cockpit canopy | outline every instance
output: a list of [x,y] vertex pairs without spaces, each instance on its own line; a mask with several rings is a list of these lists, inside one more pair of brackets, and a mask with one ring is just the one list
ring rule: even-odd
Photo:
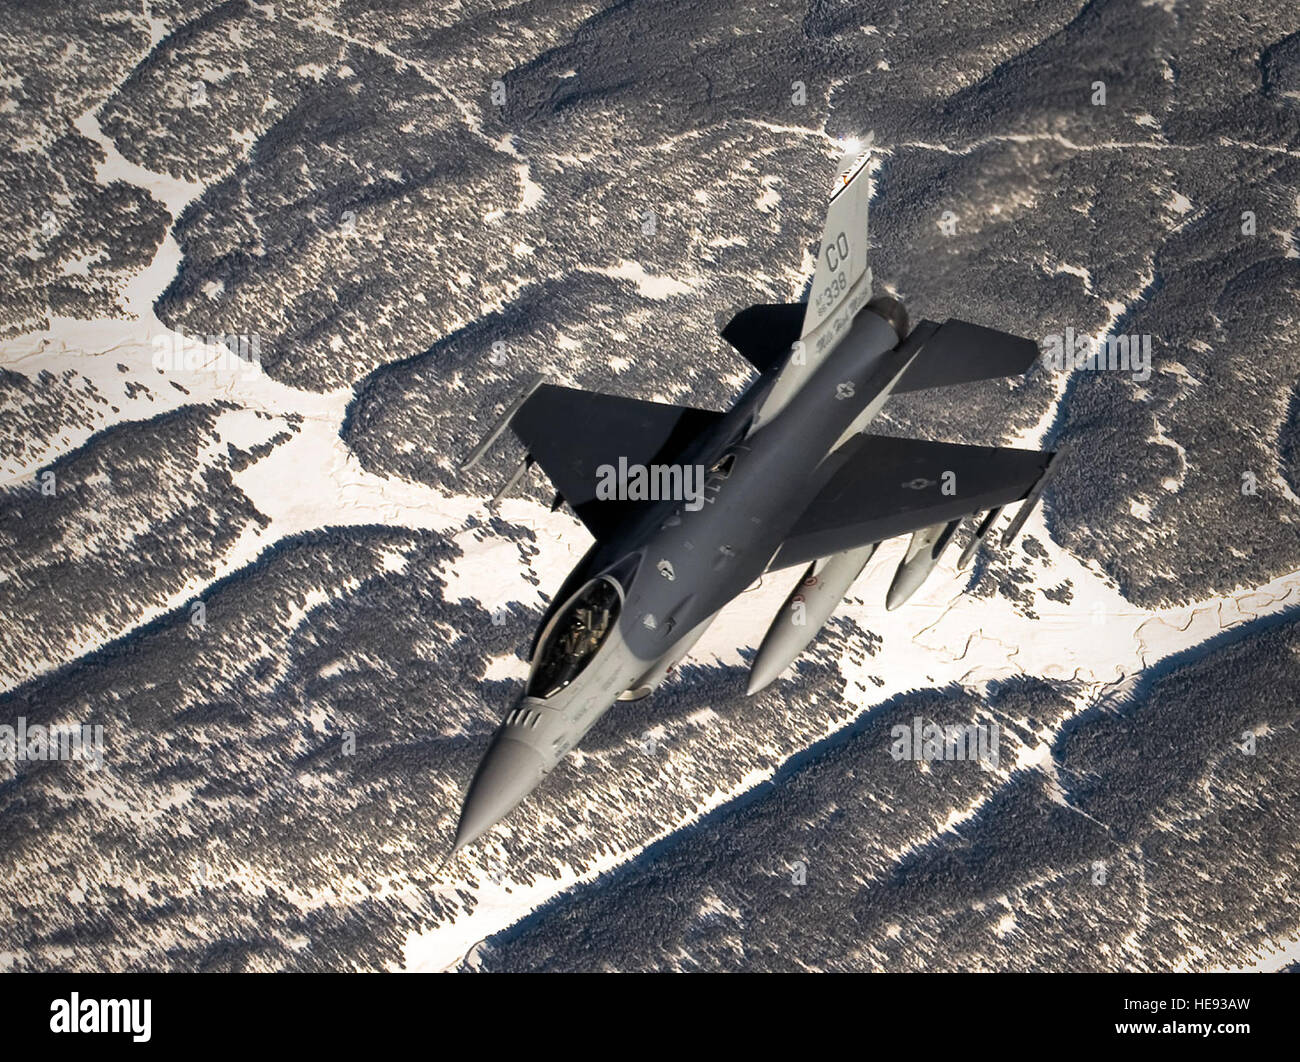
[[539,647],[525,692],[528,697],[549,698],[570,684],[583,670],[614,628],[622,605],[622,592],[618,584],[606,574],[586,585],[554,618]]

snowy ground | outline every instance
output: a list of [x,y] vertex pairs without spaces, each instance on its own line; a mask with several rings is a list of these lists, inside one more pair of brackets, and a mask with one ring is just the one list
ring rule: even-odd
[[[800,730],[773,727],[736,745],[733,770],[714,785],[690,773],[690,763],[706,747],[726,751],[734,720],[708,705],[694,706],[687,716],[667,715],[655,725],[671,740],[662,773],[653,776],[669,796],[666,818],[657,808],[638,807],[636,782],[624,790],[617,750],[578,751],[574,778],[599,778],[586,815],[589,848],[571,857],[546,839],[545,825],[532,820],[508,827],[479,851],[472,851],[441,870],[445,826],[469,764],[500,705],[484,697],[523,676],[525,664],[510,643],[483,650],[479,668],[460,673],[447,656],[447,683],[428,690],[432,713],[455,697],[474,705],[468,714],[449,714],[432,728],[436,739],[449,742],[446,762],[416,759],[415,772],[432,777],[426,797],[445,792],[445,802],[401,837],[389,837],[391,852],[375,840],[376,827],[363,819],[352,832],[339,827],[338,848],[320,859],[327,885],[304,885],[297,876],[319,853],[299,853],[300,864],[268,871],[256,858],[230,858],[220,880],[237,895],[207,900],[188,880],[168,881],[165,870],[136,868],[137,878],[94,865],[95,842],[60,836],[46,865],[16,842],[6,865],[9,887],[16,895],[31,894],[33,880],[38,904],[62,904],[61,887],[79,905],[98,887],[118,885],[143,904],[160,888],[195,903],[237,940],[247,912],[268,896],[285,899],[289,914],[269,932],[287,952],[273,950],[248,960],[254,968],[292,965],[291,955],[363,930],[332,926],[314,933],[293,922],[326,909],[344,920],[372,898],[406,908],[386,925],[393,938],[385,942],[384,959],[340,947],[321,963],[429,970],[478,965],[476,946],[572,891],[579,894],[619,868],[639,868],[640,860],[664,841],[752,794],[820,741],[840,735],[898,694],[956,686],[982,699],[1009,678],[1043,679],[1068,691],[1075,717],[1098,706],[1122,702],[1145,676],[1181,666],[1197,649],[1270,616],[1288,621],[1300,605],[1300,569],[1282,571],[1285,552],[1270,553],[1255,584],[1219,575],[1215,593],[1167,607],[1139,605],[1122,593],[1110,566],[1095,551],[1068,548],[1050,526],[1050,513],[1035,512],[1008,561],[1028,567],[1031,589],[1069,586],[1069,592],[1055,599],[973,591],[1006,574],[1006,567],[974,575],[955,572],[956,549],[947,556],[923,588],[901,611],[885,614],[884,593],[906,543],[886,543],[835,615],[880,638],[878,651],[866,656],[851,645],[820,661],[834,668],[837,689],[819,699],[819,714],[798,720]],[[349,433],[372,363],[379,383],[390,366],[368,347],[353,383],[316,390],[306,385],[311,373],[235,361],[226,349],[169,326],[158,315],[172,281],[196,266],[182,252],[177,236],[191,207],[203,218],[214,181],[176,178],[130,161],[99,125],[100,99],[71,119],[70,127],[104,152],[93,178],[105,190],[118,181],[146,191],[166,212],[172,223],[149,263],[130,277],[121,292],[120,317],[50,316],[48,326],[0,339],[0,366],[64,401],[91,388],[102,400],[43,436],[37,416],[13,434],[23,444],[5,450],[0,485],[22,510],[39,484],[39,475],[91,452],[114,427],[132,431],[170,414],[202,406],[216,409],[212,430],[198,453],[178,466],[198,483],[207,471],[228,469],[232,488],[259,514],[262,522],[243,524],[228,544],[210,551],[201,537],[185,542],[199,562],[161,590],[123,586],[118,593],[123,611],[103,615],[89,613],[64,630],[27,631],[22,651],[4,653],[5,717],[45,710],[49,700],[62,698],[51,710],[116,710],[117,690],[130,688],[133,676],[111,670],[133,647],[169,632],[191,603],[236,586],[255,588],[284,546],[321,530],[353,528],[359,535],[377,528],[428,533],[460,553],[426,571],[415,562],[416,550],[405,545],[384,553],[376,566],[380,579],[402,575],[414,585],[433,574],[442,586],[422,593],[437,598],[442,611],[429,626],[467,625],[447,636],[458,652],[472,638],[474,612],[516,607],[525,619],[511,638],[527,634],[527,619],[559,584],[589,543],[586,532],[564,512],[552,513],[531,495],[506,499],[496,514],[536,551],[522,564],[518,542],[484,527],[484,495],[468,483],[463,489],[442,475],[469,446],[474,432],[466,427],[452,445],[422,431],[422,421],[403,422],[402,402],[368,437]],[[563,216],[550,225],[546,212],[563,209],[570,191],[564,183],[593,165],[618,169],[619,159],[602,158],[578,130],[556,128],[554,151],[537,156],[528,138],[486,132],[477,108],[446,87],[448,72],[360,38],[327,17],[301,19],[311,32],[414,75],[445,105],[457,131],[490,155],[490,166],[505,165],[511,185],[501,202],[469,196],[482,228],[474,232],[501,232],[520,277],[507,276],[478,302],[457,302],[447,332],[451,343],[489,344],[495,332],[473,333],[474,317],[488,319],[559,278],[564,286],[584,278],[636,306],[635,315],[605,306],[585,320],[580,308],[575,320],[561,297],[545,326],[553,337],[546,353],[564,368],[566,355],[585,359],[570,375],[590,385],[645,397],[682,400],[672,359],[684,356],[659,339],[686,312],[698,318],[684,343],[712,330],[713,311],[723,312],[734,291],[752,299],[788,297],[799,290],[806,252],[756,267],[728,255],[762,256],[784,223],[811,225],[818,210],[808,209],[787,176],[761,172],[786,149],[829,158],[842,146],[827,122],[807,126],[758,118],[733,119],[728,134],[762,137],[757,171],[752,163],[735,177],[744,204],[725,204],[726,182],[708,185],[698,175],[681,179],[698,187],[688,206],[665,211],[665,225],[689,217],[673,238],[685,259],[639,259],[625,245],[588,258],[588,244],[564,245],[576,229],[575,217]],[[961,167],[974,159],[994,164],[1024,159],[1015,152],[1058,152],[1074,155],[1125,151],[1181,155],[1164,139],[1164,131],[1130,142],[1102,129],[1091,143],[1079,143],[1077,133],[1018,132],[970,138],[956,148],[931,129],[912,138],[887,136],[872,170],[884,182],[914,166],[940,186],[951,185],[972,200],[961,209],[972,215],[983,192],[983,176],[970,182]],[[340,704],[323,698],[317,706],[313,683],[359,683],[357,698],[381,703],[382,688],[356,660],[346,660],[348,646],[326,646],[338,660],[298,667],[299,646],[330,630],[314,625],[335,589],[342,598],[377,573],[364,567],[338,573],[321,570],[325,590],[315,585],[279,612],[250,619],[281,640],[274,651],[297,683],[300,669],[312,734],[332,733],[350,717]],[[1178,284],[1166,285],[1165,271],[1175,272],[1159,253],[1143,247],[1125,276],[1112,277],[1077,248],[1065,246],[1058,257],[1031,254],[1033,276],[1048,276],[1084,294],[1094,335],[1132,322],[1151,301]],[[797,573],[779,573],[737,598],[695,648],[691,659],[721,676],[745,667]],[[26,783],[59,806],[94,805],[94,816],[112,807],[124,821],[143,815],[152,829],[173,827],[151,802],[157,794],[128,780],[52,783],[30,778]],[[1025,446],[1044,445],[1071,424],[1071,381],[1062,376],[1030,383],[1006,441]],[[50,547],[11,542],[0,581],[37,580],[45,574],[31,575],[43,549],[57,550],[65,569],[112,554],[102,543],[130,530],[113,525],[100,529],[103,538],[77,532]],[[1276,459],[1261,477],[1282,493],[1281,505],[1295,503],[1283,469],[1286,463],[1285,427],[1274,433],[1275,421],[1286,421],[1287,400],[1263,363],[1259,368],[1259,450]],[[462,371],[458,347],[442,362],[436,345],[433,367],[455,383],[428,401],[442,403],[437,424],[481,422],[492,397],[484,398],[481,379]],[[25,923],[0,927],[0,966],[91,965],[85,951],[45,940]],[[139,943],[132,913],[120,914],[124,937],[111,943],[103,963],[192,966],[208,941],[194,943],[180,958],[172,949],[189,942],[176,930],[164,942]],[[1221,962],[1216,954],[1189,947],[1180,961],[1196,968],[1282,969],[1300,959],[1300,931],[1271,929],[1251,959]],[[998,784],[1023,772],[1039,772],[1055,784],[1054,749],[1070,719],[1049,722],[996,770]],[[267,783],[268,792],[252,797],[222,795],[214,803],[237,818],[280,792],[315,794],[324,817],[338,793],[314,778],[287,774]],[[627,150],[642,174],[653,173],[657,158],[702,157],[715,169],[712,145],[693,145],[695,130],[646,140]],[[1159,239],[1172,241],[1214,215],[1172,187],[1170,174],[1157,174],[1156,190],[1167,216]],[[1177,452],[1179,460],[1194,471],[1212,446],[1187,446],[1172,402],[1158,408],[1144,445]],[[1169,537],[1160,505],[1175,505],[1184,479],[1171,475],[1155,503],[1136,493],[1131,504],[1133,524],[1116,528],[1116,536],[1141,534],[1140,524]],[[369,777],[348,786],[362,809],[372,797],[396,817],[404,808],[400,782],[410,775]],[[1278,166],[1300,157],[1294,146],[1266,150],[1253,141],[1222,145],[1237,152],[1227,170],[1256,174],[1275,156]],[[192,775],[172,789],[186,839],[203,834],[207,812]],[[740,367],[724,375],[704,356],[682,363],[681,387],[732,388],[743,378]],[[177,720],[241,696],[240,685],[163,705]],[[434,451],[437,475],[394,474],[385,452]],[[1199,387],[1226,374],[1220,362],[1197,377],[1172,358],[1156,371],[1170,386]],[[909,250],[898,233],[906,212],[884,203],[882,239],[896,262]],[[400,673],[411,661],[379,650],[357,650],[377,675]],[[644,329],[654,357],[664,357],[649,369],[628,355],[627,335]],[[251,662],[262,651],[252,636],[220,658],[232,670]],[[1239,571],[1251,571],[1255,524],[1232,547]],[[1283,267],[1294,257],[1293,217],[1274,233]],[[935,836],[944,835],[978,812],[985,798],[953,810]],[[933,265],[938,275],[950,267],[913,247],[907,281]],[[743,236],[725,230],[728,216],[771,219],[772,234],[745,223]],[[162,676],[139,679],[142,691],[126,698],[134,711],[165,683]],[[629,822],[628,833],[603,838],[592,824],[606,815]],[[562,53],[528,70],[545,85],[549,64],[567,68],[571,58]],[[166,22],[155,19],[148,23],[147,51],[167,38]],[[899,864],[920,842],[910,841],[876,855]],[[81,694],[81,674],[102,676],[102,695]],[[1013,188],[996,207],[1017,212],[1033,195],[1019,196]],[[1238,466],[1255,468],[1260,457],[1254,450],[1229,465],[1235,491]],[[1291,44],[1270,52],[1275,85]],[[611,206],[611,213],[640,217],[640,200]],[[381,849],[393,862],[378,866],[354,863]],[[430,642],[439,682],[446,643]],[[207,280],[204,288],[214,303],[225,295],[221,281]],[[966,55],[975,82],[988,55]],[[398,752],[421,747],[415,736],[393,740]],[[714,687],[699,679],[691,695],[708,700]],[[541,280],[530,284],[526,264],[535,253]],[[1289,171],[1281,169],[1260,179],[1285,185]],[[113,838],[131,863],[133,839]],[[924,230],[942,202],[924,204]],[[416,386],[429,352],[413,359]],[[256,685],[257,697],[274,697],[278,687]],[[1181,577],[1176,560],[1167,560],[1169,581]],[[93,263],[78,260],[65,268],[93,272]],[[141,455],[164,469],[169,455]],[[585,227],[600,233],[594,205]],[[1243,263],[1224,291],[1254,267]],[[333,380],[345,371],[332,365],[320,378]],[[735,157],[726,143],[715,148],[717,158]],[[1115,542],[1115,556],[1127,557],[1128,541]],[[1233,315],[1227,294],[1220,309],[1225,320]],[[1176,525],[1180,543],[1191,541],[1185,525]],[[618,379],[625,372],[652,373],[636,380]],[[255,453],[249,461],[232,461],[231,453]],[[1140,126],[1160,124],[1143,110]],[[954,166],[936,177],[926,166]],[[192,302],[180,301],[181,315],[194,312]],[[1114,259],[1122,258],[1118,223]],[[286,713],[296,716],[295,702],[284,700]],[[582,327],[604,328],[603,334],[583,334]],[[1091,380],[1075,381],[1087,395]],[[1262,518],[1270,533],[1279,521]],[[601,344],[611,334],[619,345]]]

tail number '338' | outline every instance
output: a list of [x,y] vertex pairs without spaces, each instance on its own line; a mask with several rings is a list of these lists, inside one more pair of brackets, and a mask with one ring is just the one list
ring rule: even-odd
[[849,242],[845,233],[840,232],[833,241],[829,241],[825,247],[824,256],[826,264],[832,271],[837,271],[827,281],[822,290],[816,293],[815,300],[816,310],[820,316],[829,312],[845,292],[848,286],[846,275],[840,268],[846,261],[850,252]]

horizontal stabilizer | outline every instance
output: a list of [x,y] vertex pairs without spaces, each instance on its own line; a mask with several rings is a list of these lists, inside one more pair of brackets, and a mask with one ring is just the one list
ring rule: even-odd
[[770,565],[770,571],[808,563],[815,559],[940,524],[1027,498],[1039,482],[1052,456],[1049,452],[957,444],[862,434],[853,438],[827,460],[828,477],[821,490],[796,523]]
[[1033,365],[1039,354],[1037,343],[1033,340],[955,319],[950,319],[941,325],[922,320],[904,342],[903,347],[920,346],[920,353],[896,388],[895,394],[1023,374]]
[[778,367],[784,360],[794,343],[799,339],[807,305],[801,302],[786,304],[758,304],[739,311],[723,329],[721,335],[761,372]]
[[514,416],[509,425],[524,444],[533,462],[544,470],[566,502],[597,539],[606,537],[647,502],[596,498],[599,470],[602,465],[618,468],[621,459],[628,465],[673,464],[701,433],[713,427],[723,414],[712,411],[645,401],[547,384],[536,387]]

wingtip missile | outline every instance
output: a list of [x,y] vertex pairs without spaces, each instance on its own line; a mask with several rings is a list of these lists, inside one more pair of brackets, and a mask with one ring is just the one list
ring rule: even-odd
[[516,397],[507,407],[489,431],[459,466],[459,471],[463,473],[475,467],[492,447],[500,436],[505,431],[524,404],[540,386],[548,382],[547,374],[538,374]]
[[1053,476],[1059,471],[1061,457],[1068,451],[1068,444],[1063,444],[1050,455],[1042,473],[1025,498],[1011,523],[1003,532],[998,543],[1003,549],[1011,545],[1037,504]]

